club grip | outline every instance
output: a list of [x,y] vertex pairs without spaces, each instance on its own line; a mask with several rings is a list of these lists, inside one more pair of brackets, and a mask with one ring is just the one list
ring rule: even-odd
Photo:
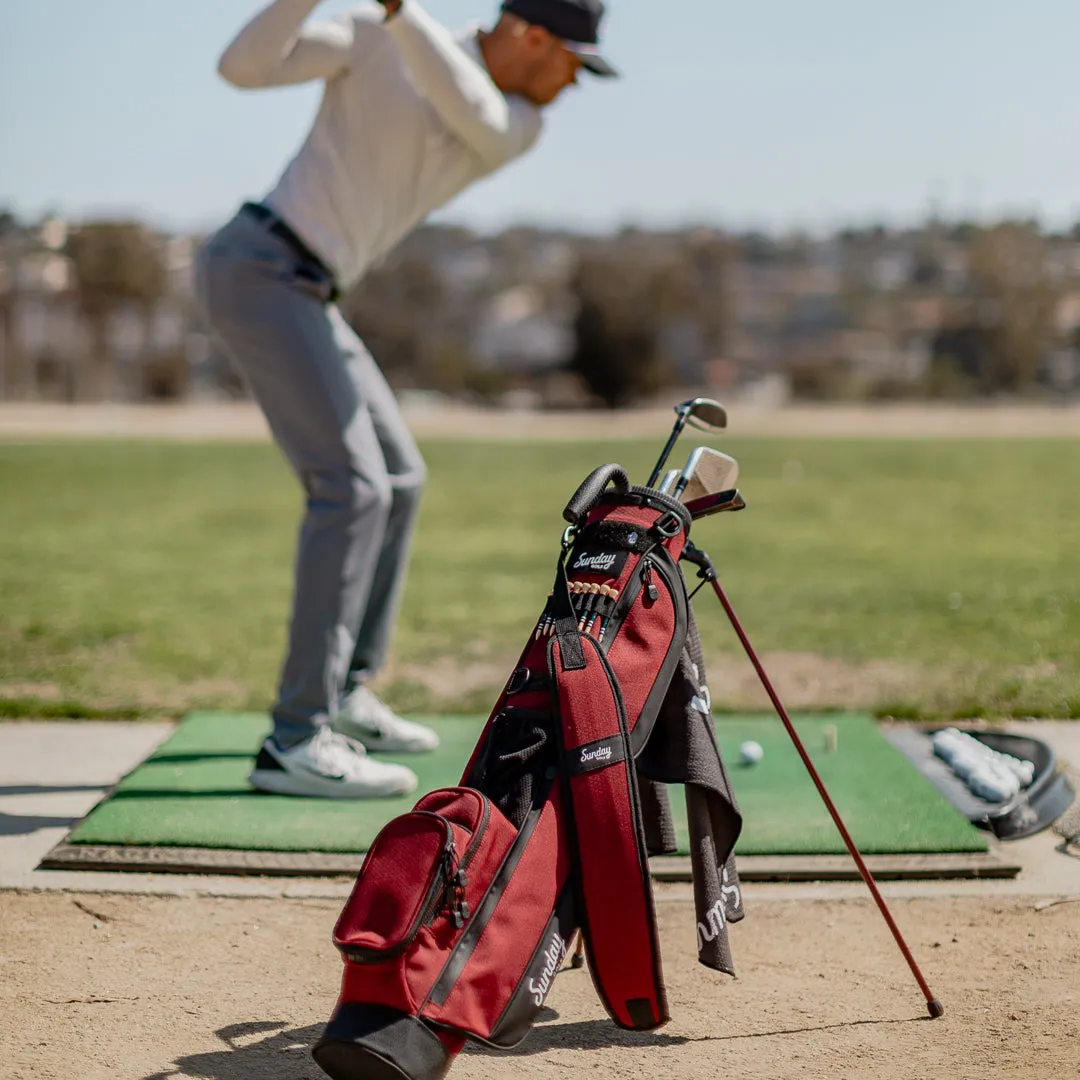
[[621,493],[626,493],[630,487],[628,475],[622,466],[617,464],[607,464],[596,469],[588,476],[568,503],[564,511],[564,519],[574,525],[580,524],[584,519],[610,483],[614,483],[615,489]]

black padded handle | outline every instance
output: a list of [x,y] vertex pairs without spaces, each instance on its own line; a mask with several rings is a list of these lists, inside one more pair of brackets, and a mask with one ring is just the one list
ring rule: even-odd
[[630,485],[628,476],[623,467],[617,464],[607,464],[596,469],[585,479],[564,510],[564,519],[572,524],[577,525],[581,523],[603,493],[609,483],[613,482],[617,491],[624,494],[628,492]]

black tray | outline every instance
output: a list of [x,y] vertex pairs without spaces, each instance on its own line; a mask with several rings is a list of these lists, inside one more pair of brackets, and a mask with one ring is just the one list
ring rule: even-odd
[[886,736],[960,812],[977,826],[992,832],[1001,840],[1018,839],[1032,835],[1050,826],[1073,802],[1075,794],[1065,774],[1059,771],[1056,757],[1051,747],[1042,740],[1003,732],[957,728],[996,751],[1032,762],[1035,768],[1033,782],[1016,796],[1003,802],[990,802],[974,794],[944,760],[936,756],[931,739],[934,733],[945,728],[925,728],[898,726],[885,730]]

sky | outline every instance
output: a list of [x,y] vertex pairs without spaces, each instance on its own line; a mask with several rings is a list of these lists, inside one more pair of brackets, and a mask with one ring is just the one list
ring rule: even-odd
[[[523,223],[605,231],[631,223],[653,228],[701,223],[732,229],[823,231],[840,225],[907,224],[923,219],[932,207],[948,218],[1036,217],[1053,227],[1080,221],[1080,100],[1076,53],[1080,20],[1078,0],[947,0],[878,4],[862,0],[682,0],[678,3],[610,0],[605,40],[607,54],[626,74],[620,81],[586,79],[552,110],[543,140],[529,156],[470,190],[435,217],[487,230]],[[216,57],[260,2],[247,0],[5,0],[0,5],[0,203],[29,218],[53,210],[79,219],[114,212],[137,215],[164,228],[201,230],[228,216],[240,201],[264,194],[301,141],[319,102],[320,85],[259,92],[235,91],[216,76]],[[491,17],[497,0],[425,0],[427,9],[452,28]],[[345,10],[347,0],[324,0],[315,13]]]

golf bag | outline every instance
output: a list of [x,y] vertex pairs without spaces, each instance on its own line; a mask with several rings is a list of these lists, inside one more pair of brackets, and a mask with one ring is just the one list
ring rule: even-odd
[[676,848],[662,782],[686,784],[698,919],[699,958],[711,967],[732,972],[725,926],[743,915],[732,853],[741,822],[712,733],[699,649],[679,558],[692,521],[681,503],[647,488],[631,488],[622,468],[609,464],[587,477],[564,511],[568,522],[550,598],[478,740],[458,787],[430,792],[408,813],[389,821],[374,841],[333,933],[345,966],[338,1005],[313,1055],[334,1080],[432,1080],[443,1075],[467,1038],[497,1048],[512,1048],[525,1037],[543,1004],[575,931],[581,930],[593,983],[610,1017],[622,1028],[651,1031],[669,1020],[647,857]]

